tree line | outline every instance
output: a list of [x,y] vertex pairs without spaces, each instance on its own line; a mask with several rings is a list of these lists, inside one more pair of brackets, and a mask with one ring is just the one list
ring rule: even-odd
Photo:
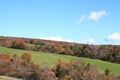
[[120,63],[120,46],[118,45],[96,45],[80,44],[76,43],[62,42],[58,41],[44,40],[39,39],[25,38],[8,37],[6,37],[0,36],[0,46],[11,48],[26,50],[38,51],[42,52],[55,53],[69,55],[81,57],[85,57],[90,58],[98,59],[102,60],[116,63]]

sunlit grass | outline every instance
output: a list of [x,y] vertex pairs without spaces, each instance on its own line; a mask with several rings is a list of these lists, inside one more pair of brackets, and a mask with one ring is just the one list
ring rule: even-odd
[[1,54],[4,53],[14,54],[21,55],[24,53],[30,53],[32,56],[32,61],[36,63],[41,63],[39,64],[44,63],[48,63],[50,66],[51,67],[55,64],[58,59],[61,59],[63,61],[78,60],[82,60],[86,62],[87,63],[89,63],[94,65],[101,71],[99,72],[104,72],[105,69],[110,69],[111,72],[116,74],[120,75],[120,64],[117,64],[103,61],[95,59],[84,58],[78,57],[73,56],[63,55],[52,53],[46,53],[40,52],[30,51],[24,50],[12,49],[8,48],[0,47],[0,52]]

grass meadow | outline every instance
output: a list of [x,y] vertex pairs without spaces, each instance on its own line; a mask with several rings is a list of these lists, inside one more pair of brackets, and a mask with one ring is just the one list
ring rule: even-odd
[[33,51],[21,50],[8,48],[0,47],[0,54],[6,54],[4,53],[15,55],[13,54],[22,55],[24,53],[30,53],[32,56],[32,61],[36,63],[42,64],[43,63],[48,63],[50,67],[54,66],[54,65],[58,59],[61,59],[61,61],[65,61],[66,62],[72,60],[81,60],[86,62],[84,63],[89,63],[95,66],[99,69],[99,71],[103,73],[105,69],[110,69],[111,73],[113,73],[117,75],[120,75],[120,64],[117,64],[108,62],[95,59],[91,59],[87,58],[78,57],[66,55],[57,54],[53,53],[49,53],[37,52]]

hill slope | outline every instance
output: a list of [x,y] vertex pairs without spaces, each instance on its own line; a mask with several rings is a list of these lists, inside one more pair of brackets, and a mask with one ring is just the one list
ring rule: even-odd
[[0,36],[0,46],[11,48],[17,49],[28,50],[42,52],[55,53],[59,54],[72,55],[80,57],[92,58],[93,59],[98,59],[110,62],[119,63],[120,63],[120,45],[90,45],[86,44],[74,43],[63,42],[57,41],[46,40],[31,38],[26,38],[12,37],[8,37]]
[[39,52],[32,51],[22,50],[12,49],[8,48],[0,47],[0,53],[2,54],[3,53],[16,54],[21,55],[26,52],[29,53],[31,53],[33,57],[32,60],[37,63],[41,63],[45,62],[49,63],[50,66],[53,66],[59,58],[60,59],[63,61],[78,60],[83,60],[87,63],[89,63],[95,65],[102,73],[105,69],[109,68],[111,72],[116,74],[120,75],[120,64],[117,64],[103,61],[94,59],[83,58],[79,57],[71,56],[56,54],[47,53]]

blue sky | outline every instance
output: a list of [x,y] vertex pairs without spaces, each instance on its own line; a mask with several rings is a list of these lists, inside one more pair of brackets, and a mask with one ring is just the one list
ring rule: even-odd
[[75,42],[81,43],[96,44],[119,44],[120,46],[120,11],[119,7],[120,3],[120,0],[71,0],[0,0],[0,36],[9,36],[20,37],[37,38],[48,39],[64,41]]

